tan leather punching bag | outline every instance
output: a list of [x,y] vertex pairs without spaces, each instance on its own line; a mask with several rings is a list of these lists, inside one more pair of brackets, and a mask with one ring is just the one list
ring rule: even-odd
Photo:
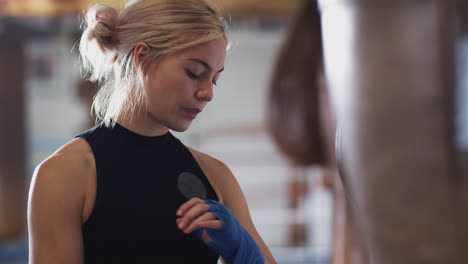
[[[467,93],[461,81],[463,75],[460,43],[467,39],[468,1],[429,0],[320,0],[322,20],[325,72],[332,103],[342,135],[341,155],[346,184],[355,216],[374,264],[455,264],[468,263],[468,148],[465,143],[467,133],[466,106],[468,102]],[[465,71],[468,76],[468,62]]]

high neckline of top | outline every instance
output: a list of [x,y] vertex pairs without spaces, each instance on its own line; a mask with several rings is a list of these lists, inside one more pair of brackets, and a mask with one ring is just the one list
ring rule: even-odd
[[111,128],[116,134],[125,136],[125,137],[140,141],[141,142],[156,142],[163,143],[167,141],[170,137],[171,135],[170,131],[169,131],[162,135],[156,136],[148,136],[142,135],[131,130],[123,126],[116,122],[113,128]]

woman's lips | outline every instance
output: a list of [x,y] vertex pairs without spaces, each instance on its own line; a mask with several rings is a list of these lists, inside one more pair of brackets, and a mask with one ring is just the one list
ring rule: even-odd
[[192,120],[196,118],[197,116],[197,115],[202,111],[196,108],[184,108],[183,110],[185,115],[191,119],[192,119]]

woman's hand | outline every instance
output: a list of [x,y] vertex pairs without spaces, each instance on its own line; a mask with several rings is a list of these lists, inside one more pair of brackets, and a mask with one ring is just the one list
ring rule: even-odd
[[177,212],[177,216],[181,217],[176,220],[179,228],[185,233],[190,233],[194,231],[212,250],[216,252],[224,258],[235,264],[263,264],[265,260],[258,246],[247,231],[240,224],[231,211],[222,204],[216,201],[210,200],[202,200],[197,198],[193,198],[181,206]]
[[214,214],[208,211],[209,206],[204,200],[197,198],[193,198],[182,205],[181,205],[176,214],[179,218],[176,219],[176,221],[178,228],[187,234],[191,233],[195,231],[199,238],[200,238],[207,244],[213,241],[204,229],[205,228],[219,230],[222,228],[222,223],[218,220]]

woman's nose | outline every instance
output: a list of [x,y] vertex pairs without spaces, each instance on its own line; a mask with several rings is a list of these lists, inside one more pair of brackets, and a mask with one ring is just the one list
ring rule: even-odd
[[213,85],[212,83],[207,81],[208,82],[203,82],[198,88],[196,92],[196,95],[197,99],[208,102],[212,100],[213,98]]

